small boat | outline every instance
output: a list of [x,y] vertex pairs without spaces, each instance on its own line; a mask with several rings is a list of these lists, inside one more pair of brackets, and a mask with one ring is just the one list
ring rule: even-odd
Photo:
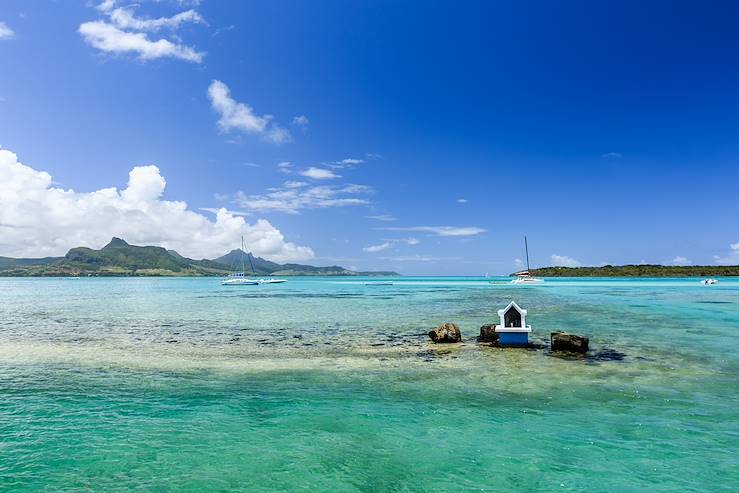
[[533,276],[527,271],[522,271],[515,274],[517,278],[509,282],[512,284],[540,284],[544,283],[544,280]]
[[364,284],[367,286],[391,286],[394,284],[393,281],[376,281],[374,282],[365,282]]
[[223,280],[221,284],[226,286],[241,285],[256,285],[260,284],[259,281],[247,278],[243,272],[237,272],[230,274],[227,278]]
[[[245,251],[243,236],[241,237],[241,266],[242,268],[241,272],[235,272],[231,274],[225,279],[220,283],[225,286],[259,285],[260,281],[248,278],[245,274],[245,261],[244,263]],[[252,273],[254,273],[253,264],[250,257],[249,257]]]
[[544,279],[537,278],[531,275],[529,271],[529,257],[527,241],[527,236],[524,237],[525,241],[526,261],[527,270],[515,273],[516,278],[509,282],[512,284],[521,285],[536,285],[544,283]]
[[706,285],[713,285],[718,283],[719,281],[719,280],[711,278],[708,278],[701,281],[701,284]]
[[261,284],[273,284],[284,283],[288,281],[285,279],[279,279],[270,278],[266,279],[259,279],[258,283]]

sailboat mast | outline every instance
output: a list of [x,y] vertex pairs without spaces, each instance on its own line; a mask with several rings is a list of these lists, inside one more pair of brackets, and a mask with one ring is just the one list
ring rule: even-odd
[[242,270],[242,275],[245,271],[245,265],[244,258],[245,252],[244,247],[245,249],[243,235],[241,238],[241,250]]
[[529,257],[527,241],[527,237],[525,235],[525,243],[526,259],[527,271],[531,270],[530,269],[529,264]]

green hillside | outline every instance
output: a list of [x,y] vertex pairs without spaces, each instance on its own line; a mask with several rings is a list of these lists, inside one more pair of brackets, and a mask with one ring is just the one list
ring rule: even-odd
[[[6,257],[0,257],[0,276],[222,276],[241,269],[242,254],[240,250],[234,250],[223,256],[212,260],[205,259],[195,260],[187,258],[174,251],[154,246],[139,246],[131,245],[119,238],[114,238],[100,250],[83,247],[72,248],[64,257],[54,257],[34,259],[17,259]],[[354,272],[338,266],[319,267],[297,264],[287,264],[283,265],[257,257],[252,257],[256,276],[281,275],[398,275],[392,272]],[[246,260],[246,272],[252,272],[248,260]]]

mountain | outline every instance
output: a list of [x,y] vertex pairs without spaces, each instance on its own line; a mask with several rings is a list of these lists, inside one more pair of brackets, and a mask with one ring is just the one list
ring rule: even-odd
[[[72,248],[64,257],[53,257],[34,259],[17,259],[6,257],[0,257],[0,276],[78,276],[82,275],[107,276],[223,276],[235,270],[241,270],[242,250],[234,250],[223,256],[212,260],[205,259],[195,260],[184,257],[175,251],[153,246],[132,246],[122,239],[114,237],[106,246],[99,250],[83,247]],[[354,272],[338,266],[320,267],[297,264],[287,264],[283,265],[257,257],[252,257],[256,275],[399,275],[393,272]],[[247,259],[246,264],[247,273],[251,270]]]
[[597,267],[547,267],[529,270],[532,275],[543,277],[703,277],[726,276],[739,276],[739,266],[668,266],[647,264],[649,265],[631,265],[613,266],[609,265]]

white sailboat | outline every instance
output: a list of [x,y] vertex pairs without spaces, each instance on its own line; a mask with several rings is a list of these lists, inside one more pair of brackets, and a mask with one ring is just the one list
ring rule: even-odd
[[[242,267],[241,272],[235,272],[231,274],[225,279],[223,280],[221,284],[227,286],[255,285],[259,285],[260,281],[248,278],[245,273],[245,263],[244,259],[245,255],[245,249],[243,235],[241,241],[241,261]],[[252,273],[254,273],[253,263],[251,262],[251,258],[249,258],[252,270]]]
[[527,240],[526,235],[525,237],[526,263],[527,269],[516,273],[516,279],[511,280],[511,284],[522,285],[535,285],[544,283],[544,279],[537,278],[531,275],[529,271],[529,258]]

